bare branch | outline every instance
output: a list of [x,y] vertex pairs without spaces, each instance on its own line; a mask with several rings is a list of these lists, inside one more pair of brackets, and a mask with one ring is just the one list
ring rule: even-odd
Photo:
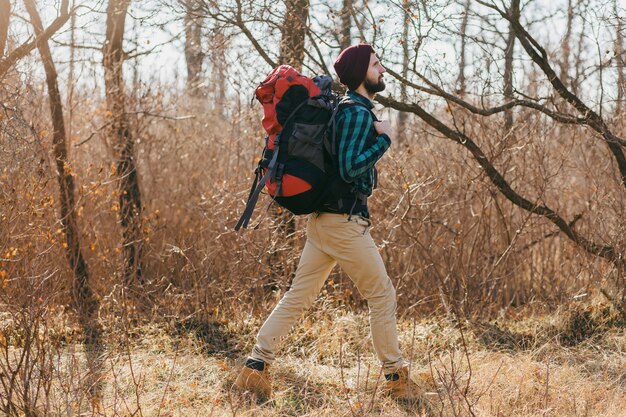
[[626,141],[612,133],[603,118],[582,102],[582,100],[567,88],[552,68],[548,61],[546,52],[539,44],[526,30],[520,22],[519,18],[501,10],[492,4],[489,4],[481,0],[477,0],[482,4],[499,12],[503,18],[510,22],[511,27],[514,31],[517,38],[527,53],[536,65],[541,69],[557,92],[562,98],[575,107],[578,112],[586,119],[586,124],[591,127],[600,134],[613,154],[618,166],[621,176],[622,185],[626,188],[626,158],[621,147],[626,147]]
[[317,57],[314,57],[313,54],[305,50],[309,58],[317,65],[322,69],[325,74],[330,74],[330,71],[324,61],[324,57],[318,45],[319,36],[315,35],[311,30],[306,33],[310,40],[311,44],[315,50]]
[[475,114],[486,116],[490,116],[505,111],[514,107],[521,106],[538,110],[559,122],[567,124],[576,124],[583,125],[587,124],[587,119],[582,117],[578,117],[554,111],[532,100],[523,100],[515,99],[502,105],[490,108],[480,108],[458,97],[447,92],[419,73],[415,73],[432,88],[429,88],[415,84],[407,80],[392,70],[387,68],[388,73],[406,85],[429,94],[441,97]]
[[244,22],[242,17],[241,2],[238,0],[237,3],[237,8],[235,24],[244,34],[249,40],[257,51],[265,61],[271,67],[275,67],[277,66],[276,62],[271,59],[264,49],[258,42],[254,36],[247,27]]
[[10,53],[7,57],[0,61],[0,78],[18,61],[27,55],[33,50],[42,42],[46,42],[52,36],[68,21],[75,9],[68,11],[68,2],[63,0],[59,15],[51,24],[31,41],[23,44]]
[[416,103],[403,103],[389,97],[378,96],[376,100],[385,106],[401,111],[414,113],[431,126],[451,140],[465,147],[484,170],[490,180],[507,199],[515,205],[531,213],[539,215],[549,220],[555,225],[571,240],[578,246],[590,253],[608,260],[621,270],[626,272],[626,262],[621,254],[612,247],[595,243],[578,234],[569,224],[572,222],[568,222],[547,206],[532,202],[514,191],[503,176],[493,165],[477,144],[469,137],[463,133],[452,129],[436,118]]

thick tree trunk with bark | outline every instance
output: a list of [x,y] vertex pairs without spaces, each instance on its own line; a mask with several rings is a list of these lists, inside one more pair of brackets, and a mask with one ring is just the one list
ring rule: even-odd
[[352,41],[351,34],[351,29],[352,21],[351,23],[352,6],[353,0],[343,0],[342,8],[340,14],[341,21],[340,32],[340,48],[341,50],[345,49],[350,46]]
[[282,27],[282,37],[280,47],[280,54],[279,63],[290,65],[300,72],[304,61],[304,51],[306,34],[308,27],[309,5],[309,0],[285,0],[286,12]]
[[198,15],[199,8],[196,0],[187,0],[185,3],[185,15],[184,19],[185,29],[185,56],[187,67],[187,89],[191,95],[197,96],[202,95],[200,86],[202,73],[202,68],[205,56],[202,50],[202,18]]
[[115,147],[117,174],[119,181],[119,210],[123,236],[122,249],[124,256],[124,265],[123,274],[126,284],[142,283],[142,210],[141,197],[134,153],[134,139],[131,133],[129,121],[125,106],[126,101],[123,74],[123,65],[125,58],[123,47],[125,20],[130,0],[110,0],[107,9],[106,39],[103,50],[103,61],[105,80],[105,92],[108,111],[111,118],[110,125],[110,133]]
[[9,0],[0,0],[0,59],[4,54],[5,50],[8,36],[8,30],[10,18],[11,9],[11,5]]
[[[85,345],[92,376],[96,376],[100,371],[99,359],[102,348],[101,331],[97,318],[99,303],[94,295],[89,282],[89,273],[88,266],[81,250],[79,229],[77,223],[75,189],[74,179],[68,157],[64,119],[61,95],[59,91],[57,73],[49,46],[47,41],[38,42],[38,47],[42,60],[46,76],[53,133],[53,146],[56,168],[57,178],[60,190],[60,221],[66,242],[66,256],[74,275],[72,298],[74,306],[78,314],[80,323],[85,333]],[[35,5],[35,0],[25,0],[24,2],[36,35],[39,36],[44,30],[43,25]],[[89,388],[92,395],[100,395],[96,378],[91,381]],[[69,0],[64,0],[60,8],[67,14]]]

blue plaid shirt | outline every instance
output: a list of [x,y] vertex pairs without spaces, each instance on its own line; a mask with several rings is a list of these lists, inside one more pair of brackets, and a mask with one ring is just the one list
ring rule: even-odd
[[343,108],[337,116],[338,156],[339,174],[343,180],[353,185],[355,189],[366,195],[371,195],[374,181],[373,170],[375,163],[380,159],[391,144],[390,138],[385,134],[377,135],[374,127],[372,115],[368,109],[372,109],[374,105],[369,99],[353,91],[348,91],[345,98],[360,103],[366,106],[354,105]]

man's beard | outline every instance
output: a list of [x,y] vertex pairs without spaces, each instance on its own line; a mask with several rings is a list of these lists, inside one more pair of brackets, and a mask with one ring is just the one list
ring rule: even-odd
[[366,79],[364,83],[364,87],[368,93],[373,94],[380,92],[384,90],[386,86],[385,85],[384,80],[380,79],[377,83],[372,83],[370,80]]

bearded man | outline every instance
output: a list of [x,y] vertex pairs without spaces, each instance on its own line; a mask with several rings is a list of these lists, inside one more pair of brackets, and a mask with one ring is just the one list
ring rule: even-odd
[[236,387],[270,398],[272,390],[269,368],[275,359],[279,343],[288,333],[293,325],[312,304],[334,266],[338,264],[349,276],[368,303],[371,331],[374,348],[382,366],[385,379],[383,390],[397,400],[417,400],[420,394],[419,388],[411,379],[399,346],[396,321],[396,293],[375,243],[370,234],[371,221],[367,201],[374,187],[376,172],[374,166],[391,145],[391,130],[388,121],[378,121],[372,112],[375,94],[385,89],[383,75],[386,71],[369,44],[358,44],[350,47],[341,52],[334,65],[339,80],[349,89],[341,101],[336,120],[337,138],[337,170],[342,181],[349,185],[350,192],[331,199],[316,212],[309,216],[306,233],[307,239],[296,273],[290,288],[272,312],[258,332],[255,346],[235,382]]

